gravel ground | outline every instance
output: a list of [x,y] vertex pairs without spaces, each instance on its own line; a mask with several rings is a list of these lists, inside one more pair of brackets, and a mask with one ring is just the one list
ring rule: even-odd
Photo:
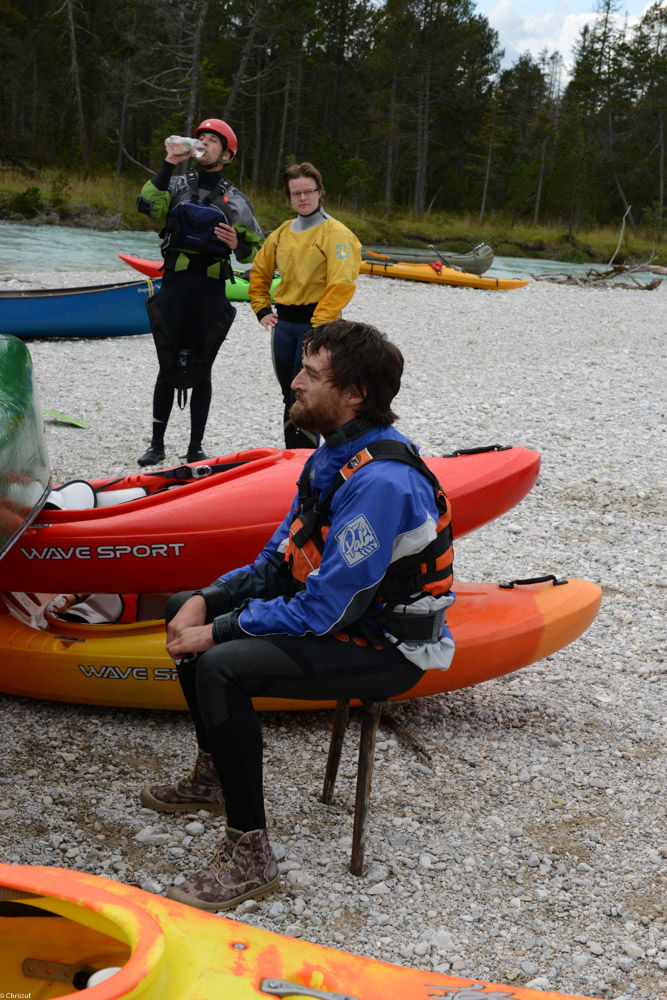
[[[434,757],[429,769],[396,737],[381,731],[377,750],[364,877],[349,873],[356,738],[348,741],[333,808],[318,802],[328,743],[329,713],[273,713],[265,715],[267,812],[283,875],[282,893],[241,906],[233,916],[266,928],[394,962],[486,979],[607,998],[657,998],[667,990],[667,934],[664,923],[664,747],[662,563],[659,544],[663,495],[660,474],[660,372],[667,321],[667,288],[652,292],[559,287],[537,282],[520,291],[489,293],[362,277],[347,317],[373,321],[403,348],[408,364],[397,406],[401,429],[420,443],[425,455],[496,442],[533,447],[543,454],[540,482],[520,507],[457,543],[457,578],[494,581],[551,572],[597,580],[605,591],[600,615],[587,633],[570,647],[522,671],[473,688],[398,706],[393,713]],[[7,748],[0,774],[0,843],[5,861],[57,865],[106,875],[161,893],[177,875],[203,866],[219,840],[222,822],[205,814],[167,817],[140,808],[136,792],[149,780],[177,775],[191,764],[194,744],[187,715],[53,704],[2,697]],[[82,419],[86,430],[49,422],[47,433],[55,480],[136,472],[136,457],[148,444],[155,355],[149,335],[122,339],[30,343],[42,405]],[[281,443],[281,409],[266,337],[247,305],[243,305],[214,369],[214,397],[206,444],[209,454]],[[167,463],[176,462],[187,446],[187,414],[176,412],[167,433]],[[114,280],[118,275],[87,274],[78,283]],[[55,285],[54,275],[26,277]]]

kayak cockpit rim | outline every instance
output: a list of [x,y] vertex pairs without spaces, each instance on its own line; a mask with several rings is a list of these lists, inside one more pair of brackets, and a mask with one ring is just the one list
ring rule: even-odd
[[0,549],[0,561],[4,556],[33,523],[43,509],[52,489],[52,478],[49,473],[48,481],[40,498],[35,504],[28,515],[21,524],[5,542]]

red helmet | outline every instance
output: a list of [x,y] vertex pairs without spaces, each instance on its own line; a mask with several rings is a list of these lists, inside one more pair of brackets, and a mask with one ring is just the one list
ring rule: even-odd
[[231,152],[233,160],[238,148],[238,141],[236,135],[232,129],[225,121],[215,118],[210,118],[204,120],[197,128],[194,134],[195,138],[198,137],[199,133],[205,131],[214,133],[223,140],[223,145]]

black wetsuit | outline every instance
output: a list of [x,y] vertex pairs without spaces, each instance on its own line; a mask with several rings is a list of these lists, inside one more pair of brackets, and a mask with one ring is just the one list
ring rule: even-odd
[[164,450],[164,437],[177,389],[184,398],[191,389],[190,408],[191,428],[188,455],[196,454],[201,448],[212,396],[211,373],[213,363],[233,321],[236,311],[226,298],[225,279],[229,272],[228,256],[208,252],[184,251],[179,245],[179,235],[173,225],[177,206],[186,202],[209,203],[224,212],[224,219],[236,229],[239,243],[234,253],[239,261],[251,263],[262,241],[261,231],[247,197],[222,178],[222,172],[201,170],[196,174],[172,176],[173,166],[165,161],[151,181],[145,184],[138,202],[138,209],[167,224],[164,230],[168,235],[163,246],[165,262],[161,287],[147,304],[160,365],[153,396],[153,421],[151,447],[160,452]]

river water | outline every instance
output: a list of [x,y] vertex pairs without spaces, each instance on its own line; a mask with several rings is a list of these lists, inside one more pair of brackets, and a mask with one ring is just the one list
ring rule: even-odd
[[103,232],[90,229],[58,226],[33,226],[11,222],[0,222],[0,279],[14,278],[19,279],[26,272],[58,271],[62,272],[117,271],[132,281],[137,274],[117,257],[118,252],[156,259],[160,257],[158,236],[152,232],[115,231]]
[[[0,282],[20,281],[25,274],[51,272],[63,274],[67,272],[117,272],[119,280],[137,280],[137,273],[117,257],[118,252],[151,259],[160,259],[158,235],[154,232],[108,231],[58,226],[34,226],[18,223],[0,221]],[[592,266],[604,271],[603,265],[567,264],[557,261],[524,258],[496,257],[491,268],[486,272],[487,276],[520,278],[557,273],[583,274]],[[636,277],[643,283],[656,277],[648,272],[637,272]]]

